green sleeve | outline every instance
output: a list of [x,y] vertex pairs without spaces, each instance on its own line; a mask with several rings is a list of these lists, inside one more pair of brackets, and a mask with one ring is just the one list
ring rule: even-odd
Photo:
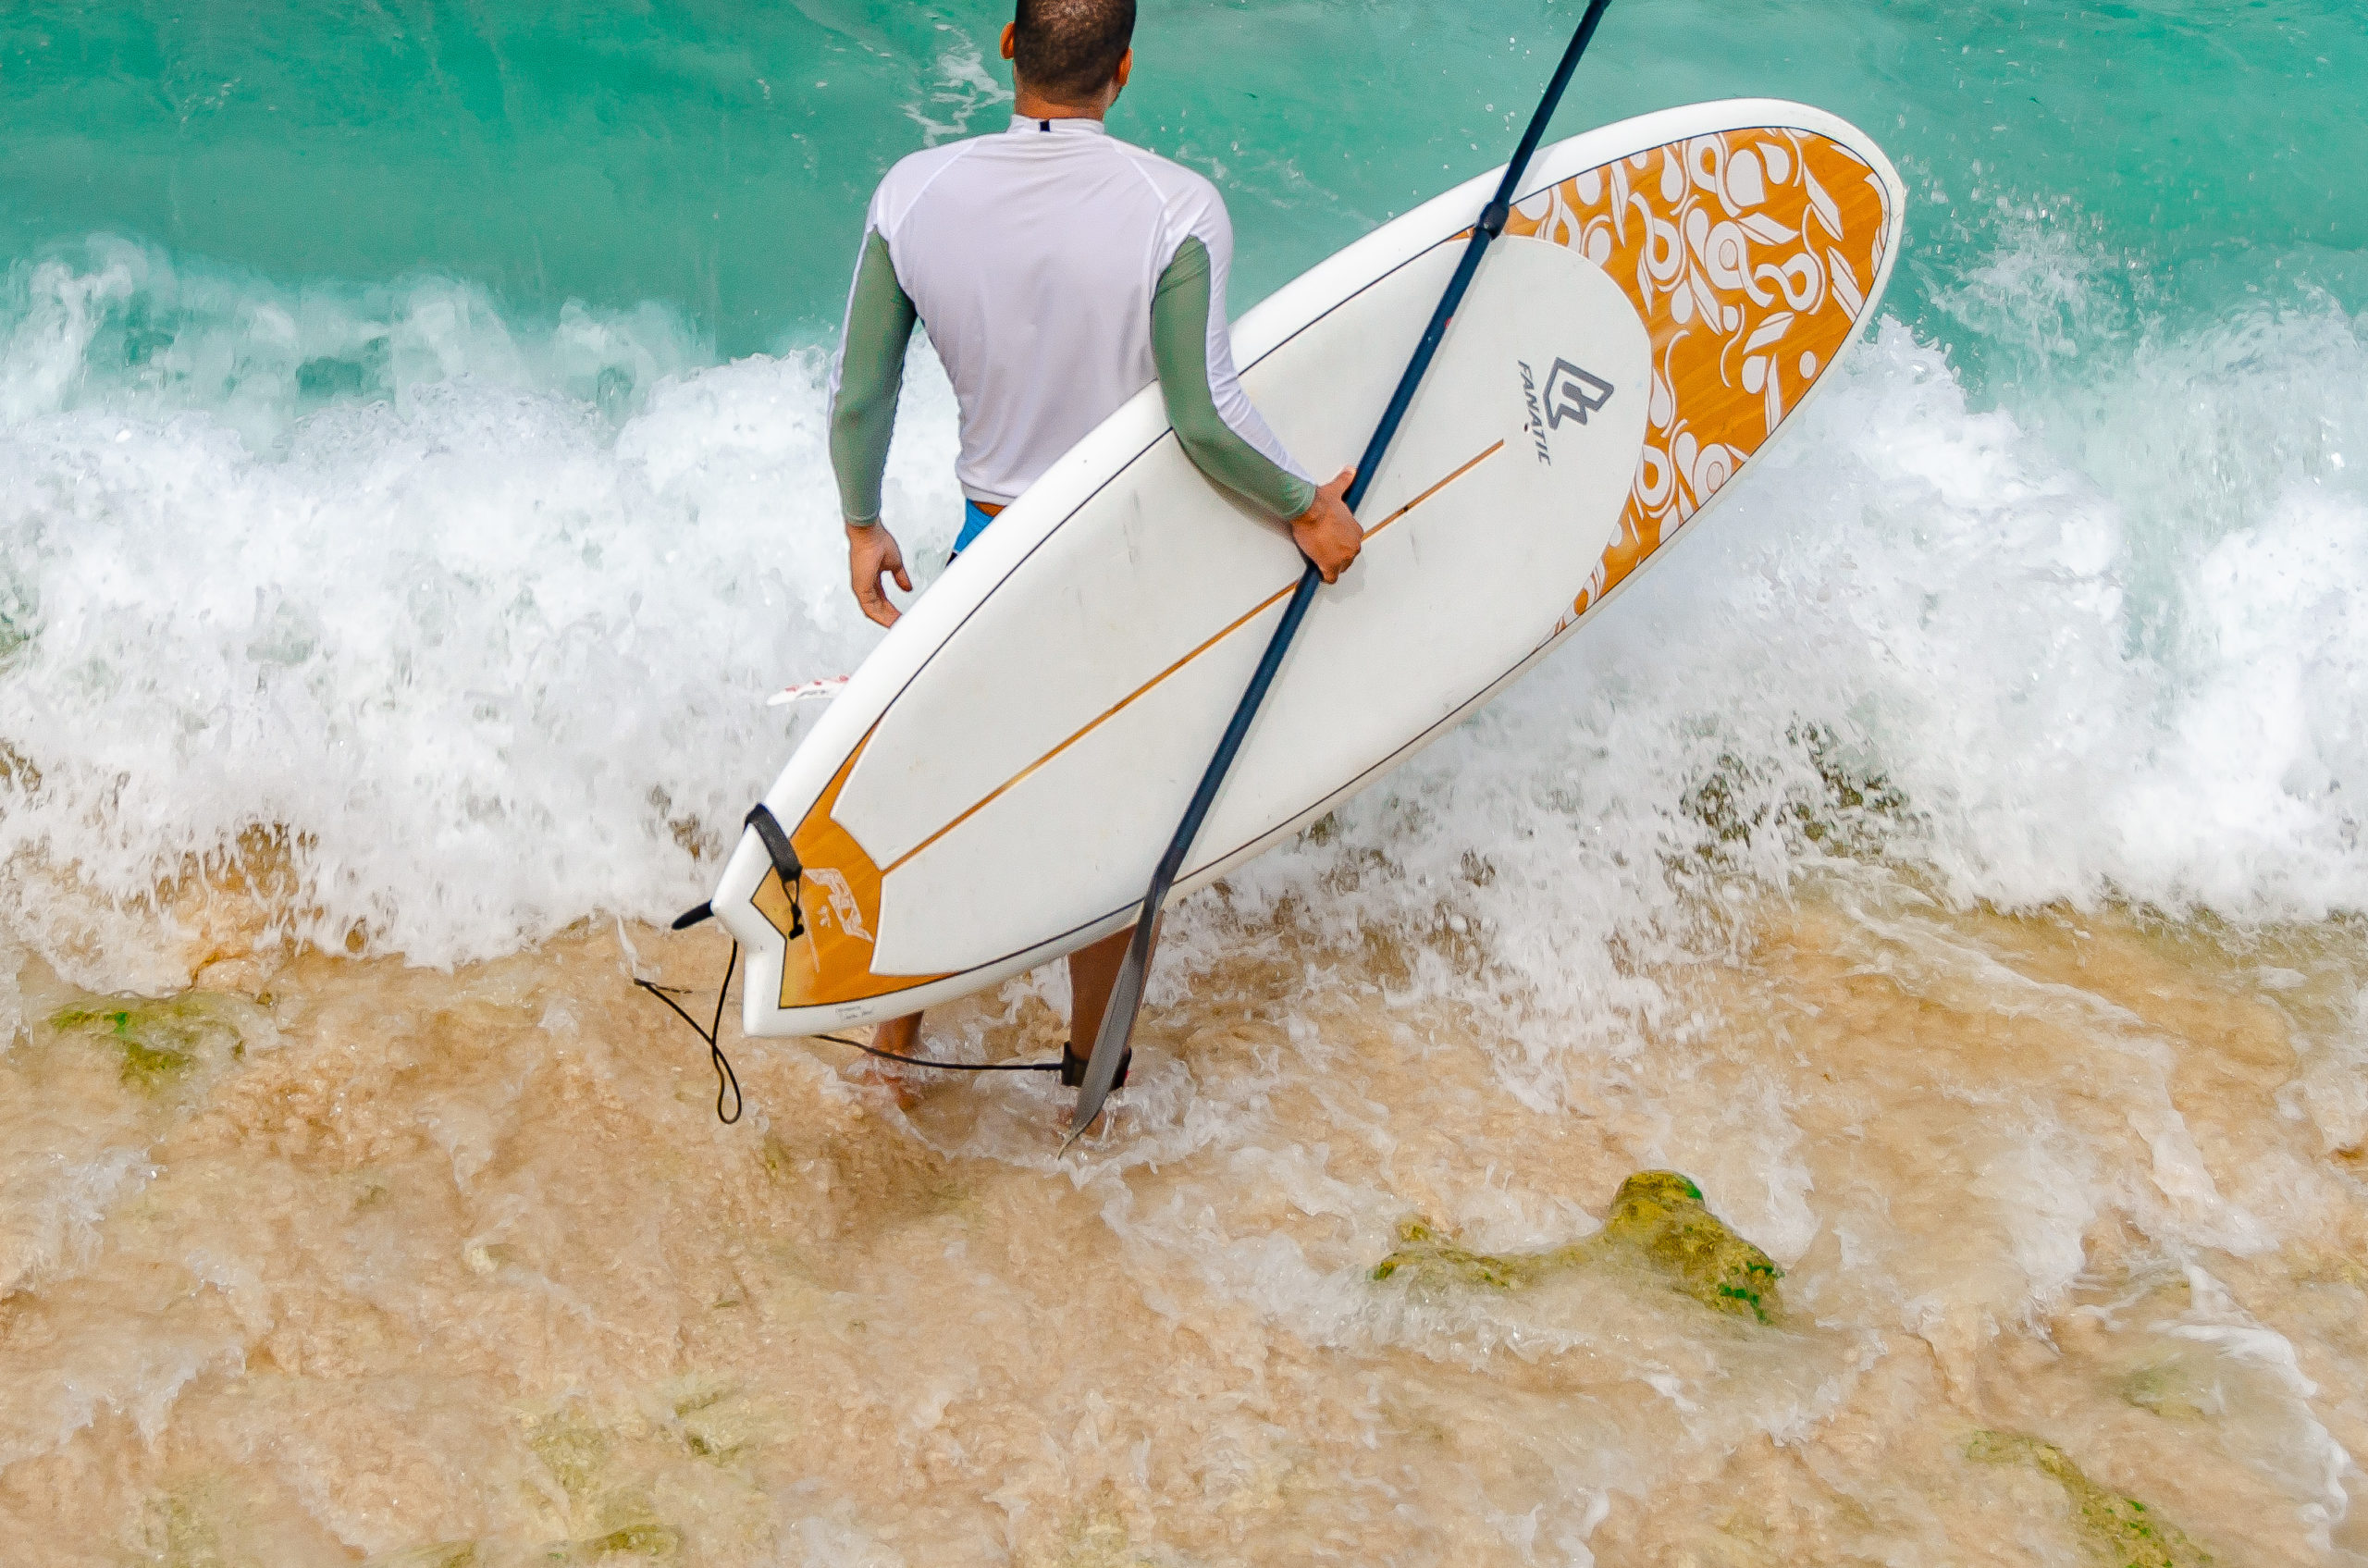
[[884,238],[876,229],[869,234],[860,256],[843,337],[839,372],[830,415],[830,454],[845,519],[860,524],[876,519],[881,512],[881,493],[907,347],[918,312],[896,278]]
[[1234,430],[1217,410],[1210,382],[1207,348],[1211,303],[1211,272],[1207,250],[1199,237],[1188,237],[1158,280],[1152,314],[1152,349],[1167,414],[1188,456],[1203,475],[1279,519],[1297,518],[1314,501],[1316,487],[1276,463]]

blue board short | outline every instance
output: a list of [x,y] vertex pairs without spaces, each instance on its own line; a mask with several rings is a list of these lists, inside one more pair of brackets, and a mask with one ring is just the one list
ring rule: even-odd
[[986,511],[976,501],[966,497],[964,524],[954,545],[954,553],[957,555],[971,545],[993,519],[995,514]]

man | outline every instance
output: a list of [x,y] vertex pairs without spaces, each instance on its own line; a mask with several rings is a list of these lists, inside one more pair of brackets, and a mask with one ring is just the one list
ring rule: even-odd
[[[1275,518],[1330,583],[1359,553],[1363,532],[1343,501],[1350,473],[1319,488],[1289,455],[1238,385],[1225,306],[1232,233],[1222,198],[1204,178],[1107,135],[1103,119],[1131,77],[1135,0],[1018,0],[1015,20],[1003,31],[1002,56],[1015,63],[1016,111],[1008,130],[911,154],[892,168],[870,203],[832,389],[831,452],[848,537],[853,591],[867,616],[884,626],[899,618],[883,583],[912,589],[899,546],[880,515],[882,483],[907,343],[916,320],[925,327],[958,396],[961,448],[956,472],[968,502],[956,554],[1078,440],[1155,377],[1183,448],[1204,475]],[[1071,956],[1072,1041],[1065,1049],[1063,1081],[1079,1083],[1130,933],[1124,931]],[[875,1045],[907,1056],[919,1042],[919,1014],[882,1025]]]

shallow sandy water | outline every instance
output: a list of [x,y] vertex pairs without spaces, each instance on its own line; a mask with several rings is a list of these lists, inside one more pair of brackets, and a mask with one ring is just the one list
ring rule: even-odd
[[[2249,934],[2119,914],[1951,912],[1874,871],[1760,907],[1735,960],[1657,977],[1675,1001],[1623,1044],[1574,1056],[1448,1008],[1394,1003],[1393,954],[1301,952],[1283,939],[1207,969],[1151,1021],[1118,1116],[1074,1159],[1054,1156],[1065,1096],[1034,1075],[939,1083],[906,1099],[827,1043],[734,1044],[748,1116],[721,1127],[703,1049],[630,982],[621,932],[602,928],[452,975],[372,961],[216,956],[203,990],[165,1009],[97,1000],[22,960],[20,1029],[0,1067],[0,1543],[9,1562],[229,1564],[672,1560],[697,1563],[1255,1563],[2340,1562],[2368,1560],[2351,1455],[2368,1450],[2368,936],[2349,924]],[[1483,1252],[1536,1251],[1593,1232],[1624,1176],[1652,1167],[1690,1174],[1716,1213],[1789,1270],[1773,1325],[1711,1312],[1648,1268],[1581,1267],[1517,1291],[1371,1278],[1412,1216]],[[1061,1034],[1048,994],[1019,986],[938,1019],[933,1047],[971,1056],[1049,1055]],[[713,984],[721,943],[634,929],[622,936],[673,982]]]

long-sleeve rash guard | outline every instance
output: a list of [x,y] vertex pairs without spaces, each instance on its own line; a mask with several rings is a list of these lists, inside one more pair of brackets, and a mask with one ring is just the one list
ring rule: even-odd
[[1264,423],[1237,380],[1224,302],[1232,246],[1230,223],[1218,191],[1202,177],[1110,136],[1095,119],[1014,119],[1008,130],[910,154],[893,167],[871,201],[832,388],[831,453],[845,515],[855,523],[875,519],[906,346],[916,319],[924,326],[954,385],[960,409],[959,483],[968,497],[993,507],[1010,502],[1079,438],[1154,378],[1185,451],[1204,474],[1278,519],[1298,516],[1313,502],[1316,487]]

